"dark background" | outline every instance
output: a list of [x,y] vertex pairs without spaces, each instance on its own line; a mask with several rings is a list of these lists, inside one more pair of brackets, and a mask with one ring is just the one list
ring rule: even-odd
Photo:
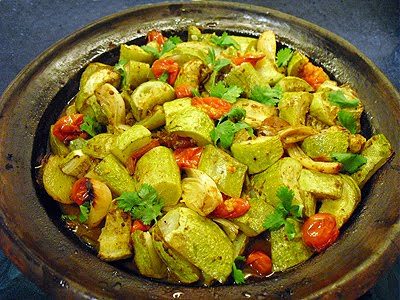
[[[43,0],[39,1],[19,0],[0,0],[0,95],[4,92],[7,86],[22,69],[27,64],[43,51],[54,43],[87,24],[99,18],[133,6],[162,1],[142,1],[128,0],[118,1],[96,0]],[[316,1],[276,0],[258,1],[235,1],[269,7],[307,20],[333,32],[349,41],[370,58],[383,72],[396,87],[400,90],[400,0],[372,1],[359,0],[345,1],[324,0]],[[24,277],[0,251],[0,299],[41,299],[46,297],[44,293]],[[396,264],[385,274],[375,286],[361,298],[365,299],[400,299],[400,258]]]

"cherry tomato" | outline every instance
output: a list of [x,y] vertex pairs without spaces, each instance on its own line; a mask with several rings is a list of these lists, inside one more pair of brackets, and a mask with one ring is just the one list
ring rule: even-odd
[[265,54],[259,53],[247,53],[242,56],[239,56],[232,59],[232,61],[235,65],[239,65],[245,62],[249,62],[250,63],[254,66],[258,63],[257,62],[265,57]]
[[211,213],[215,217],[229,219],[235,218],[239,217],[243,215],[250,209],[250,205],[247,199],[239,198],[231,198],[229,199],[224,201],[216,207],[216,209]]
[[86,201],[90,201],[93,196],[93,190],[92,185],[89,178],[84,177],[79,179],[73,184],[71,192],[71,198],[76,204],[81,205]]
[[299,77],[303,79],[309,83],[314,89],[316,89],[324,82],[330,78],[328,76],[321,67],[314,66],[311,62],[307,62],[300,71],[299,73]]
[[254,251],[247,257],[246,262],[246,264],[249,265],[254,270],[261,276],[265,276],[270,274],[272,271],[272,262],[269,256],[263,252],[261,251]]
[[176,79],[179,72],[179,65],[173,59],[167,58],[165,59],[159,59],[155,61],[154,62],[151,68],[153,73],[154,74],[156,78],[158,78],[165,73],[168,73],[168,80],[167,80],[170,85],[173,85]]
[[156,41],[159,45],[163,45],[167,38],[164,37],[161,32],[160,32],[156,30],[151,30],[147,35],[148,42]]
[[151,142],[139,149],[133,152],[128,159],[126,163],[126,166],[130,174],[133,175],[134,173],[137,160],[141,157],[146,153],[152,149],[160,145],[159,141],[155,139],[154,138]]
[[150,225],[146,225],[140,220],[137,219],[133,221],[131,228],[131,233],[135,232],[137,230],[143,231],[147,231],[149,230],[151,226]]
[[196,141],[191,138],[187,137],[182,137],[174,133],[168,133],[165,131],[160,131],[155,134],[155,136],[158,140],[160,144],[160,145],[165,146],[172,149],[186,148],[193,147],[197,146],[197,145]]
[[194,147],[190,148],[184,148],[176,149],[174,152],[175,159],[177,163],[180,168],[197,168],[203,149],[203,147]]
[[334,216],[328,213],[317,213],[306,220],[302,228],[302,238],[306,245],[312,248],[317,252],[320,252],[324,250],[334,243],[338,237],[339,231],[336,225],[336,221]]
[[207,97],[203,98],[199,97],[195,97],[194,99],[193,97],[191,104],[196,107],[208,114],[211,119],[216,120],[220,118],[231,110],[232,105],[228,102],[222,99],[214,97]]
[[181,84],[183,85],[176,86],[175,89],[175,93],[177,98],[191,97],[193,96],[192,91],[193,87],[187,84]]
[[63,142],[66,143],[79,137],[87,138],[87,134],[80,129],[80,127],[83,123],[84,114],[72,114],[74,115],[69,115],[62,117],[54,124],[53,131],[53,135]]

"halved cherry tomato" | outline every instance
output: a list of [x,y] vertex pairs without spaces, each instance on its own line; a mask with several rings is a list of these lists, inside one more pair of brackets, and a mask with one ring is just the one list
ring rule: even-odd
[[254,270],[261,276],[265,276],[270,274],[272,271],[272,263],[271,259],[268,255],[261,251],[254,251],[247,257],[246,262],[246,264],[249,265]]
[[86,201],[90,201],[93,196],[93,190],[92,185],[89,178],[84,177],[79,179],[73,184],[71,191],[71,198],[76,204],[81,205]]
[[222,99],[214,97],[207,97],[203,98],[199,97],[195,97],[194,99],[193,97],[191,104],[196,107],[208,114],[211,119],[216,120],[220,118],[231,110],[232,105],[228,102]]
[[324,250],[334,243],[338,237],[339,231],[336,225],[336,220],[334,216],[328,213],[317,213],[306,220],[302,228],[302,238],[306,245],[312,248],[317,252],[320,252]]
[[79,137],[87,138],[87,133],[83,132],[80,128],[84,121],[83,122],[84,114],[72,114],[74,115],[69,115],[62,117],[54,124],[53,131],[53,135],[63,142],[66,143]]
[[299,72],[298,76],[306,81],[315,89],[317,89],[321,84],[327,80],[329,80],[329,76],[325,73],[323,69],[314,65],[310,62],[307,62]]
[[224,201],[216,207],[216,209],[212,212],[212,216],[219,218],[221,218],[230,219],[239,217],[243,215],[250,209],[250,205],[247,199],[239,198],[231,198],[229,199]]
[[194,147],[190,148],[184,148],[176,149],[174,152],[174,156],[177,163],[180,168],[197,168],[203,149],[203,147]]
[[149,143],[147,144],[141,148],[133,152],[130,156],[125,164],[130,174],[133,175],[134,173],[137,160],[141,157],[146,153],[152,149],[160,145],[159,141],[155,139],[154,139]]
[[165,131],[160,131],[155,134],[155,136],[158,140],[160,144],[160,145],[165,146],[172,149],[186,148],[198,146],[195,140],[189,137],[183,137],[178,135],[174,133],[168,133]]
[[167,80],[170,85],[173,85],[176,79],[179,72],[179,65],[173,59],[167,58],[165,59],[159,59],[155,61],[154,62],[151,68],[153,73],[154,74],[156,78],[158,78],[165,73],[168,73],[168,80]]
[[261,53],[247,53],[242,56],[239,56],[232,59],[232,61],[235,65],[239,65],[245,62],[249,62],[250,63],[254,66],[258,63],[257,62],[265,57],[265,54]]
[[160,46],[164,44],[164,43],[167,39],[162,34],[162,33],[156,30],[151,30],[147,35],[148,42],[156,41]]
[[193,87],[187,84],[181,84],[183,85],[176,86],[175,89],[175,93],[177,98],[193,97],[192,91]]
[[134,220],[131,226],[131,233],[135,232],[137,230],[143,231],[147,231],[152,227],[149,225],[145,225],[141,220],[135,219],[137,220]]

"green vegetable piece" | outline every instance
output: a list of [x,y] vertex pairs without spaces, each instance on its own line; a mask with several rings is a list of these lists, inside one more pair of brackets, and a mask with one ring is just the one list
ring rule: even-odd
[[166,119],[164,110],[162,106],[157,105],[154,108],[150,114],[150,115],[135,124],[137,125],[141,125],[145,127],[149,130],[153,130],[158,128],[166,124]]
[[134,260],[137,267],[140,273],[145,276],[153,278],[163,278],[167,276],[167,267],[156,252],[150,232],[144,232],[140,230],[137,230],[132,233],[132,238],[134,250]]
[[105,114],[96,96],[92,95],[85,100],[83,105],[81,109],[80,108],[80,113],[81,113],[92,118],[102,125],[106,125],[108,122],[107,116]]
[[155,59],[155,57],[151,54],[147,52],[140,47],[136,45],[130,45],[122,44],[120,50],[120,56],[119,60],[122,61],[127,61],[127,62],[131,60],[144,63],[151,64]]
[[202,60],[198,59],[193,59],[183,64],[180,70],[174,85],[175,88],[181,86],[187,86],[191,89],[198,89],[201,81],[204,79],[205,75],[207,75],[208,71],[205,65]]
[[132,153],[138,150],[149,143],[150,143],[151,139],[151,133],[148,129],[141,125],[134,125],[128,129],[118,136],[117,137],[111,149],[111,151],[124,165]]
[[107,119],[108,129],[113,128],[113,129],[121,125],[125,124],[126,116],[125,104],[124,100],[118,90],[110,84],[106,83],[95,90],[95,95],[99,104],[100,104],[102,110]]
[[281,158],[283,154],[283,147],[281,142],[279,136],[270,136],[268,137],[259,137],[253,140],[245,141],[240,142],[232,144],[231,149],[234,158],[247,166],[250,174],[258,173],[265,170]]
[[182,192],[180,171],[173,154],[172,150],[163,146],[159,146],[152,149],[142,156],[137,162],[134,177],[141,184],[147,183],[152,186],[158,193],[163,200],[165,206],[171,206],[177,204]]
[[265,81],[258,71],[249,63],[245,62],[233,68],[227,75],[223,81],[229,86],[236,86],[240,87],[243,91],[246,97],[250,97],[253,86],[266,86]]
[[175,49],[178,44],[182,43],[181,39],[177,36],[172,36],[168,38],[168,39],[163,45],[160,51],[158,49],[158,45],[156,44],[151,45],[153,44],[151,42],[146,45],[142,46],[141,48],[145,51],[152,54],[154,57],[159,58],[163,56],[165,54]]
[[228,59],[223,58],[221,59],[216,59],[215,52],[216,51],[212,48],[209,48],[207,59],[207,65],[209,65],[212,69],[213,70],[215,75],[223,68],[231,64],[231,61]]
[[234,35],[236,36],[232,36],[232,39],[238,44],[240,49],[242,52],[243,53],[256,52],[257,44],[258,40],[256,38],[241,36]]
[[332,153],[337,152],[346,152],[349,146],[349,135],[347,131],[338,126],[332,126],[327,129],[323,130],[319,133],[305,138],[301,145],[302,150],[309,156],[313,159],[321,161],[330,161]]
[[355,173],[351,175],[351,176],[361,189],[369,179],[379,168],[383,166],[388,159],[392,156],[393,152],[392,147],[386,137],[382,134],[377,134],[369,139],[366,143],[363,150],[362,149],[361,155],[367,159],[367,162]]
[[78,138],[71,141],[70,142],[68,146],[69,150],[72,151],[77,150],[81,150],[85,147],[88,142],[88,141],[82,138]]
[[264,105],[258,102],[252,100],[241,98],[234,103],[233,108],[243,108],[246,112],[244,122],[248,124],[253,128],[259,128],[264,120],[269,117],[277,115],[277,111],[276,107],[268,105]]
[[283,74],[279,72],[275,63],[273,59],[270,59],[266,57],[264,57],[264,58],[257,62],[255,68],[259,73],[265,82],[270,85],[274,85],[278,82],[283,78],[284,78],[284,74]]
[[248,200],[250,204],[250,208],[248,212],[242,216],[231,220],[235,223],[235,224],[239,226],[240,230],[244,232],[247,236],[252,237],[256,236],[266,230],[263,226],[263,222],[266,216],[271,215],[274,211],[274,207],[273,207],[261,198],[251,198]]
[[242,89],[236,86],[234,86],[226,87],[222,81],[220,81],[210,89],[210,96],[220,98],[225,100],[231,103],[235,103],[237,99],[243,91]]
[[346,128],[353,134],[357,133],[357,123],[352,113],[344,110],[340,110],[337,115],[338,116],[338,120],[341,125]]
[[306,169],[303,169],[300,174],[299,183],[301,189],[305,191],[309,192],[313,194],[318,198],[323,198],[337,199],[341,197],[342,191],[343,183],[339,175],[326,174],[319,172]]
[[213,218],[213,221],[218,224],[232,242],[235,240],[239,232],[239,226],[234,223],[230,220],[219,218]]
[[259,37],[257,41],[257,51],[260,51],[266,55],[265,58],[271,61],[275,61],[276,49],[276,42],[275,33],[271,30],[265,30]]
[[294,76],[298,77],[299,73],[299,72],[308,61],[309,61],[307,57],[296,50],[291,57],[288,63],[287,68],[287,75],[290,76]]
[[196,108],[191,106],[175,112],[171,114],[165,105],[164,109],[166,113],[166,127],[167,132],[174,133],[180,136],[189,137],[195,140],[199,146],[201,146],[212,143],[211,142],[210,132],[214,129],[214,124],[207,114],[200,110]]
[[317,92],[313,94],[313,98],[310,107],[310,115],[314,117],[325,124],[331,126],[335,125],[335,120],[339,109],[338,107],[331,104],[326,98],[327,98],[327,94],[324,92]]
[[147,81],[151,78],[151,72],[150,65],[147,63],[140,62],[132,60],[131,60],[126,63],[124,67],[125,73],[126,74],[125,81],[122,89],[133,90],[141,84]]
[[280,87],[277,87],[271,88],[267,86],[254,86],[251,92],[250,98],[253,100],[266,105],[271,106],[276,106],[279,102],[283,95],[282,91]]
[[201,158],[199,162],[198,169],[204,172],[214,180],[221,192],[232,197],[240,197],[247,167],[222,150],[208,144],[204,149]]
[[49,142],[51,151],[54,155],[61,156],[67,156],[70,151],[66,145],[62,142],[55,136],[54,137],[53,131],[54,125],[51,125],[49,135]]
[[183,66],[187,62],[194,59],[199,59],[206,64],[207,62],[207,57],[208,51],[210,47],[209,43],[203,42],[187,42],[178,44],[175,48],[161,56],[161,59],[168,58],[172,59],[180,65],[178,66]]
[[68,175],[80,178],[84,176],[87,171],[88,171],[92,164],[89,156],[83,153],[82,150],[75,150],[71,152],[61,161],[60,165],[61,171]]
[[276,57],[276,63],[278,67],[283,67],[287,66],[293,55],[293,50],[290,50],[292,49],[285,47],[287,48],[283,48],[278,51]]
[[199,269],[197,268],[184,257],[176,251],[169,247],[166,243],[162,238],[161,234],[157,226],[155,226],[152,233],[153,241],[153,245],[156,251],[159,256],[163,261],[169,270],[169,271],[173,273],[180,282],[186,284],[193,283],[199,280],[201,275]]
[[160,81],[155,81],[153,80],[145,82],[138,86],[131,96],[130,101],[132,112],[136,120],[141,120],[145,118],[151,111],[156,105],[161,105],[166,102],[173,100],[175,97],[175,92],[173,88],[168,84]]
[[187,108],[191,108],[191,98],[186,97],[188,98],[180,98],[163,104],[163,108],[165,113],[166,123],[167,128],[171,122],[179,112]]
[[188,41],[200,41],[202,38],[202,34],[199,28],[195,27],[197,26],[190,25],[189,27],[188,25]]
[[76,179],[75,177],[67,175],[61,171],[60,166],[63,159],[62,157],[58,156],[51,155],[48,160],[44,166],[43,177],[43,184],[46,191],[53,199],[64,204],[72,204],[73,200],[70,199],[70,195],[72,187]]
[[104,182],[110,189],[114,195],[119,196],[124,192],[130,192],[135,191],[136,182],[129,174],[127,170],[119,161],[114,155],[108,153],[101,162],[96,165],[93,171],[96,178]]
[[242,255],[246,247],[247,243],[249,239],[248,239],[247,235],[242,232],[237,235],[236,239],[232,242],[233,244],[234,253],[233,257],[238,257],[236,256]]
[[310,106],[313,97],[311,93],[305,92],[284,92],[283,96],[278,105],[279,111],[279,117],[285,120],[293,126],[300,125],[305,125],[305,118]]
[[179,207],[170,211],[157,223],[164,240],[173,249],[202,271],[206,278],[213,279],[223,283],[231,273],[231,267],[233,263],[233,249],[232,244],[229,239],[222,230],[213,222],[209,219],[201,216],[189,208]]
[[310,85],[304,80],[298,77],[292,76],[287,76],[278,81],[276,85],[282,88],[283,92],[312,92],[313,90],[312,86]]
[[277,162],[261,173],[255,175],[250,181],[250,185],[256,194],[274,207],[277,207],[281,201],[278,197],[277,194],[278,189],[283,185],[291,189],[295,192],[295,197],[292,202],[297,205],[303,205],[303,201],[298,191],[299,187],[298,184],[298,180],[303,166],[296,160],[290,157],[286,157],[277,161]]
[[120,82],[121,75],[116,71],[111,66],[100,63],[90,63],[83,73],[81,77],[79,91],[77,95],[75,100],[75,104],[77,111],[83,113],[85,106],[87,106],[86,100],[93,95],[95,90],[106,83],[109,83],[114,86],[119,86]]
[[344,91],[338,90],[336,91],[331,91],[328,95],[328,100],[334,105],[338,106],[342,108],[351,107],[356,107],[359,105],[359,101],[357,98],[349,99],[347,98],[343,92]]
[[102,228],[101,233],[98,240],[99,244],[99,250],[98,255],[100,259],[107,261],[113,261],[118,260],[125,259],[131,256],[132,252],[130,243],[130,239],[131,219],[129,215],[125,213],[120,209],[118,209],[115,200],[111,205],[109,212],[107,214],[104,227]]
[[324,199],[318,213],[328,213],[332,214],[335,218],[337,227],[340,228],[350,217],[361,199],[361,193],[359,188],[357,184],[350,176],[341,174],[340,176],[343,182],[343,189],[342,196],[338,199]]
[[117,136],[113,134],[107,133],[101,133],[103,134],[99,134],[92,138],[88,140],[86,144],[84,145],[82,149],[83,153],[84,153],[92,157],[102,159],[109,154]]
[[359,168],[367,162],[367,159],[363,156],[358,154],[348,153],[332,153],[332,155],[333,159],[341,163],[342,163],[343,167],[342,166],[341,172],[346,172],[350,174],[352,174],[356,172]]
[[[283,271],[304,261],[308,259],[312,256],[313,252],[305,245],[300,237],[296,237],[290,241],[286,235],[285,228],[283,227],[278,230],[271,232],[271,249],[273,268],[273,272]],[[301,232],[301,230],[299,222],[293,220],[292,223],[296,232]]]

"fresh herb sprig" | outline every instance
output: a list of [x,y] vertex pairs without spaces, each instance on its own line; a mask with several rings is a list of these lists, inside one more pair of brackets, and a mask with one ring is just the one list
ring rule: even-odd
[[84,116],[84,123],[81,124],[80,127],[81,130],[86,132],[87,133],[92,137],[102,132],[102,127],[100,123],[99,123],[93,118],[89,116]]
[[280,100],[283,96],[283,91],[281,87],[277,86],[271,88],[267,86],[255,86],[252,90],[251,92],[250,99],[261,103],[267,105],[274,106],[278,104]]
[[339,162],[343,165],[341,171],[341,172],[345,172],[351,174],[352,174],[358,171],[360,167],[367,163],[367,158],[359,154],[349,153],[332,153],[331,156],[335,161]]
[[166,53],[174,49],[178,44],[182,43],[182,40],[177,36],[172,36],[168,38],[168,39],[163,45],[160,51],[159,49],[158,49],[149,45],[147,45],[141,46],[142,49],[147,52],[153,55],[154,57],[159,58]]
[[245,283],[245,279],[244,274],[242,270],[237,268],[236,263],[238,261],[245,261],[245,257],[243,256],[237,256],[235,260],[232,265],[232,276],[235,283],[236,284],[238,285],[243,284]]
[[359,101],[357,98],[349,99],[347,98],[343,92],[344,91],[336,90],[338,91],[333,91],[329,92],[328,96],[328,100],[334,105],[338,106],[341,108],[352,107],[356,107],[359,105]]
[[220,98],[232,103],[236,102],[237,98],[239,98],[241,94],[243,91],[240,87],[236,86],[228,86],[230,87],[225,86],[223,82],[219,81],[216,85],[212,86],[210,90],[210,96]]
[[207,64],[211,66],[213,70],[213,71],[217,72],[223,68],[224,67],[230,64],[231,62],[230,60],[225,58],[217,59],[216,58],[215,52],[213,48],[209,48],[208,54],[206,60]]
[[239,50],[240,50],[240,45],[236,42],[232,36],[229,36],[227,32],[222,32],[224,33],[220,36],[214,35],[211,37],[211,42],[220,47],[225,48],[232,46],[236,49]]
[[357,131],[357,125],[356,120],[352,113],[345,110],[340,110],[337,115],[338,116],[338,120],[342,126],[349,130],[351,132],[349,133],[355,134]]
[[294,239],[296,235],[296,231],[295,227],[293,223],[296,220],[300,220],[302,217],[303,205],[292,205],[292,201],[294,197],[294,192],[286,186],[282,186],[277,189],[276,195],[281,201],[278,205],[273,213],[267,216],[263,224],[263,228],[273,231],[280,229],[283,226],[285,226],[285,231],[288,238],[290,240]]
[[290,50],[292,49],[286,47],[286,48],[281,49],[277,52],[276,59],[276,63],[278,67],[283,67],[287,66],[290,60],[293,55],[293,50]]

